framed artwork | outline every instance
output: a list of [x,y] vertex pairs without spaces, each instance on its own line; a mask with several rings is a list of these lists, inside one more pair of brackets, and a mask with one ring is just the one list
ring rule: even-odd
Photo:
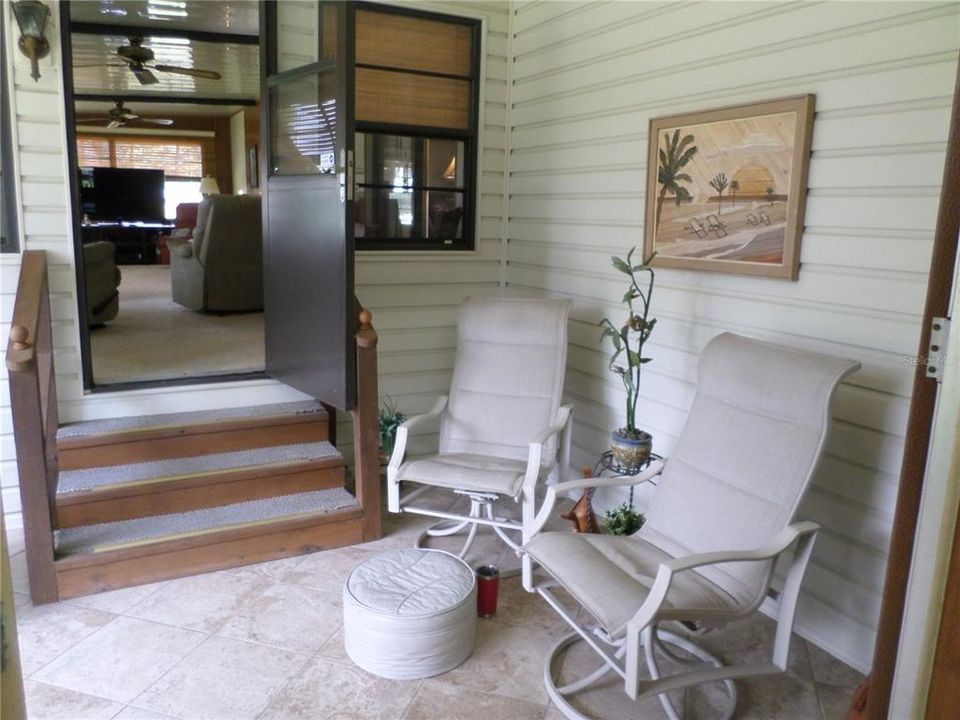
[[645,256],[656,250],[654,264],[659,266],[797,279],[814,111],[814,95],[802,96],[650,119],[645,222]]

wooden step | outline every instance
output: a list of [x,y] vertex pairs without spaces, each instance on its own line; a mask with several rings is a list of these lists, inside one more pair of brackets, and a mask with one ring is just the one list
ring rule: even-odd
[[341,488],[335,488],[185,512],[61,530],[56,533],[57,558],[55,562],[58,595],[61,600],[82,595],[270,560],[361,542],[363,538],[363,514],[354,497]]
[[344,486],[344,461],[342,456],[329,442],[310,443],[278,446],[226,453],[60,472],[56,501],[58,528],[68,528],[192,510],[265,498]]
[[79,422],[60,426],[57,436],[59,470],[74,470],[222,453],[273,446],[329,440],[329,415],[317,401],[302,402],[187,413],[177,413]]

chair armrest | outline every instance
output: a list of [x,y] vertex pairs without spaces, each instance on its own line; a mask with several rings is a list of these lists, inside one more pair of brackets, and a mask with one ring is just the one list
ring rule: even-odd
[[540,434],[529,446],[527,464],[523,486],[524,495],[533,492],[540,473],[544,446],[552,436],[558,435],[564,431],[571,420],[573,405],[564,405],[559,408],[557,419],[553,424],[544,430]]
[[767,546],[752,550],[720,551],[696,554],[674,559],[660,564],[656,578],[646,599],[634,616],[628,623],[628,635],[638,635],[658,614],[670,588],[674,574],[703,566],[734,562],[747,562],[767,560],[778,556],[792,545],[798,538],[817,533],[821,527],[817,524],[809,521],[804,521],[786,526]]
[[392,477],[397,471],[402,463],[405,456],[409,430],[414,427],[440,415],[446,407],[449,397],[445,395],[438,398],[433,407],[427,412],[413,416],[404,422],[398,427],[393,451],[388,466],[388,477]]

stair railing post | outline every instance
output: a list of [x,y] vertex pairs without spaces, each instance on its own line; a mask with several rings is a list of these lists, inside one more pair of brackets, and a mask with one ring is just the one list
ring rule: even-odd
[[[48,447],[49,437],[44,421],[56,423],[56,416],[48,290],[45,252],[41,251],[28,251],[23,253],[18,288],[6,356],[14,431],[27,563],[31,597],[35,605],[58,600],[57,582],[54,564],[54,551],[51,482],[55,493],[56,475],[56,450]],[[55,426],[52,437],[55,444]]]
[[372,325],[372,314],[365,308],[358,313],[359,327],[356,335],[357,349],[357,403],[353,412],[354,454],[355,464],[356,496],[363,511],[363,532],[365,542],[381,537],[381,519],[379,449],[378,407],[379,400],[377,366],[377,335]]

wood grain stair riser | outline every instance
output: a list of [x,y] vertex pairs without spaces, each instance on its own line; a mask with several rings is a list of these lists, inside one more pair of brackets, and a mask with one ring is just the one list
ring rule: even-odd
[[102,435],[58,440],[59,470],[73,470],[213,454],[290,444],[324,441],[328,439],[327,415],[319,413],[315,416],[284,418],[257,419],[250,421],[233,421],[183,427],[131,432],[107,433]]
[[209,533],[200,537],[189,537],[103,552],[71,556],[55,561],[59,600],[95,593],[293,556],[357,543],[363,540],[362,513],[358,508],[345,511],[293,518],[279,518],[275,521]]
[[184,477],[165,478],[150,482],[103,487],[57,496],[57,526],[64,528],[179,512],[328,488],[343,487],[345,475],[342,457],[240,468]]

